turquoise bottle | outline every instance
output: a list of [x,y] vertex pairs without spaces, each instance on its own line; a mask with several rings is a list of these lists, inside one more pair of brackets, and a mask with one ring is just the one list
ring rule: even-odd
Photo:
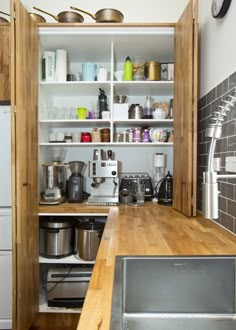
[[132,63],[130,57],[127,57],[125,62],[124,65],[124,81],[131,81],[132,79],[132,74],[133,68]]

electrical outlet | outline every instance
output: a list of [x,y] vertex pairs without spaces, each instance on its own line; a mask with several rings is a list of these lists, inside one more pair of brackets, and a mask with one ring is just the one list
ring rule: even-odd
[[225,160],[225,165],[226,163],[225,170],[228,172],[236,172],[236,157],[226,157]]

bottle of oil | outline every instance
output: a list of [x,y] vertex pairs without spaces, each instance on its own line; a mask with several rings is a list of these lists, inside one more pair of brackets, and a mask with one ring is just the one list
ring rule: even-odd
[[102,113],[103,111],[107,111],[108,110],[107,107],[107,97],[105,93],[105,91],[100,88],[99,89],[98,103],[99,109],[99,119],[102,119]]
[[126,60],[124,64],[124,81],[131,81],[132,79],[132,74],[133,68],[131,60],[129,56],[126,59]]

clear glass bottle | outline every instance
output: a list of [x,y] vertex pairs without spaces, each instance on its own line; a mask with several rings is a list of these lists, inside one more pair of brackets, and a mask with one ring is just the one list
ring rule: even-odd
[[152,119],[153,117],[152,101],[152,97],[150,96],[146,96],[146,98],[144,106],[144,119]]

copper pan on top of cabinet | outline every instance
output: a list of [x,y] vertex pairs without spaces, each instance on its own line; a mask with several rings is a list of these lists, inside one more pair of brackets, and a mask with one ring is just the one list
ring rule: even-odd
[[38,14],[34,13],[30,13],[31,18],[37,23],[45,23],[46,21],[46,19],[42,16]]
[[48,12],[37,7],[32,7],[36,10],[46,14],[50,16],[60,23],[82,23],[84,20],[83,16],[78,13],[71,11],[64,11],[59,13],[58,15],[54,15]]
[[98,23],[118,23],[122,22],[124,17],[122,13],[118,10],[116,9],[108,8],[102,9],[98,11],[94,14],[92,14],[82,9],[81,9],[71,6],[71,9],[79,11],[88,15]]

